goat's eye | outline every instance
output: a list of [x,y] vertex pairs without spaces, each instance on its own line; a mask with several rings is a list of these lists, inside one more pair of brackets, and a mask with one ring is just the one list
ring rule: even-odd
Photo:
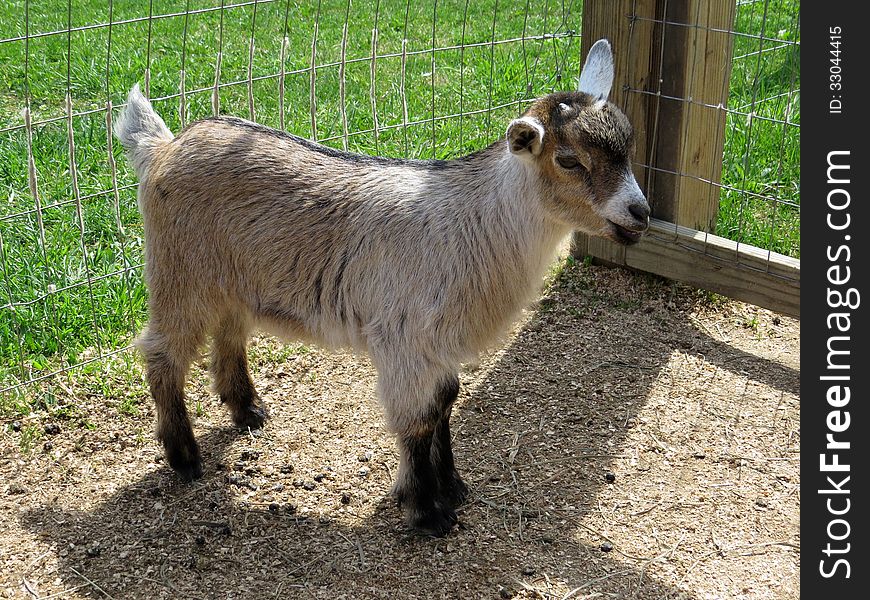
[[561,167],[568,170],[572,170],[577,168],[580,166],[580,162],[576,157],[564,155],[556,156],[556,161],[559,165]]

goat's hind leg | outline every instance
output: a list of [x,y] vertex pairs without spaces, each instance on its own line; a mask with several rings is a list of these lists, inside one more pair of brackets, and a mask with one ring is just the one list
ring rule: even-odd
[[202,476],[202,465],[199,447],[194,437],[185,403],[183,390],[188,370],[196,354],[197,341],[194,336],[186,338],[180,335],[167,335],[154,326],[150,326],[135,343],[145,358],[147,377],[157,413],[157,436],[163,444],[167,461],[182,479],[189,481]]
[[247,350],[247,341],[250,331],[250,326],[242,316],[234,315],[223,319],[216,330],[213,341],[211,367],[215,390],[229,409],[234,423],[239,427],[257,429],[262,427],[268,415],[255,389],[248,369]]

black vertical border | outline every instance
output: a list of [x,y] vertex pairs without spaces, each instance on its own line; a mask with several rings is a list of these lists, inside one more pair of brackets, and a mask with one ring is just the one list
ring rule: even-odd
[[[870,75],[870,31],[863,17],[865,2],[803,0],[801,8],[801,413],[801,596],[807,598],[855,599],[868,597],[870,577],[870,533],[867,529],[867,513],[870,509],[870,436],[868,384],[870,377],[870,347],[867,324],[870,307],[870,290],[866,285],[870,264],[867,241],[870,235],[868,139],[870,135],[870,106],[865,83]],[[847,374],[851,394],[849,404],[838,409],[828,404],[827,393],[833,382],[820,379],[835,372],[828,367],[828,340],[834,335],[849,336],[848,342],[838,341],[836,347],[850,350],[849,356],[840,355],[839,362],[852,366],[835,374]],[[848,159],[839,154],[838,161],[850,164],[848,185],[828,183],[828,154],[833,151],[849,151]],[[856,309],[829,307],[828,289],[845,291],[854,287],[861,296]],[[839,51],[842,89],[832,89],[831,28],[841,27]],[[832,434],[826,421],[833,410],[849,411],[848,430]],[[839,454],[839,463],[849,464],[849,472],[822,472],[819,455]],[[828,193],[838,188],[849,192],[849,207],[835,212],[828,207]],[[849,312],[849,332],[828,329],[828,316],[835,312]],[[850,281],[840,285],[830,284],[828,269],[839,263],[841,279],[849,266]],[[828,433],[837,441],[850,442],[849,450],[826,450]],[[846,211],[850,219],[849,228],[837,232],[827,225],[828,213],[836,224],[844,222]],[[827,476],[849,494],[819,493],[834,488]],[[829,513],[828,498],[834,510],[844,510],[848,498],[849,511],[839,516]],[[842,101],[841,113],[831,113],[830,100]],[[833,261],[828,258],[844,245],[850,248]],[[846,196],[836,191],[833,202],[842,205]],[[849,562],[849,578],[844,564],[834,567],[838,557]],[[832,548],[849,552],[826,555],[829,542]],[[842,414],[832,416],[834,427],[846,417]],[[849,536],[839,541],[829,538],[829,523],[834,537]],[[823,577],[822,570],[835,571],[831,577]],[[842,522],[832,523],[835,518],[848,521],[848,528]]]

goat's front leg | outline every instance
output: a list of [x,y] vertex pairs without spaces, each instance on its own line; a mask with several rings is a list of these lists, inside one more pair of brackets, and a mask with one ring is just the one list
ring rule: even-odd
[[453,375],[441,386],[438,401],[443,408],[442,414],[434,431],[431,449],[431,460],[435,469],[439,485],[439,494],[451,507],[455,508],[464,502],[468,495],[468,488],[456,469],[453,455],[449,422],[453,404],[457,398],[460,386],[458,376]]
[[[427,535],[442,536],[447,534],[457,521],[452,501],[445,494],[445,481],[451,481],[455,470],[449,446],[449,427],[444,426],[449,415],[449,408],[458,390],[458,380],[440,369],[421,361],[405,360],[379,361],[379,394],[385,407],[388,425],[397,435],[400,454],[400,464],[393,492],[404,512],[408,523],[414,530]],[[446,435],[447,444],[442,443]]]
[[415,432],[399,436],[399,444],[401,459],[399,473],[394,489],[395,497],[405,512],[408,524],[419,533],[440,537],[446,535],[456,522],[456,515],[452,507],[439,493],[439,485],[438,476],[430,457],[435,427],[431,425]]

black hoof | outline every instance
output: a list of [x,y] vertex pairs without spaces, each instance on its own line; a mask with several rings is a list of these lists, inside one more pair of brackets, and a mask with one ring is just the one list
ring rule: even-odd
[[445,498],[449,505],[455,508],[463,504],[468,497],[469,493],[469,489],[466,483],[461,478],[458,473],[454,472],[444,493]]
[[421,535],[433,537],[442,537],[446,536],[457,522],[457,517],[453,509],[436,503],[431,509],[425,512],[416,512],[411,515],[409,519],[409,525],[415,532]]
[[268,418],[268,412],[265,407],[260,404],[251,404],[246,408],[233,413],[233,421],[235,425],[243,429],[249,428],[253,430],[261,429]]
[[194,439],[187,444],[180,444],[171,446],[165,445],[165,449],[167,461],[172,469],[178,474],[180,478],[186,482],[190,482],[201,477],[203,473],[202,463],[198,446]]

